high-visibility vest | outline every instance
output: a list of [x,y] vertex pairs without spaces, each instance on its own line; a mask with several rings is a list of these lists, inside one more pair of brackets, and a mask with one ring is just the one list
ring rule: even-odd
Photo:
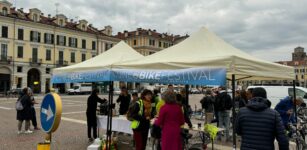
[[[143,107],[144,105],[142,100],[141,99],[136,102],[139,106],[140,108],[138,113],[141,117],[143,114]],[[131,122],[131,128],[134,129],[138,128],[140,123],[140,121],[134,120]]]

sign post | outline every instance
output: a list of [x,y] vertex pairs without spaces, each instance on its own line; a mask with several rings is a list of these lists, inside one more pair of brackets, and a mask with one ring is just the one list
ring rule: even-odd
[[45,142],[43,143],[39,143],[37,149],[40,150],[50,150],[51,136],[52,132],[55,132],[60,124],[62,111],[62,103],[61,99],[59,95],[55,93],[48,93],[44,98],[41,104],[40,113],[40,118],[42,130],[47,133],[47,136],[45,138]]

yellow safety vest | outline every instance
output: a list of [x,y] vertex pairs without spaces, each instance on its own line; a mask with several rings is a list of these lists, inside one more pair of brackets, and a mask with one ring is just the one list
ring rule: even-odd
[[[140,108],[138,113],[141,117],[143,114],[143,102],[141,99],[136,102],[139,106]],[[131,128],[134,129],[138,128],[140,123],[140,121],[134,120],[131,122]]]

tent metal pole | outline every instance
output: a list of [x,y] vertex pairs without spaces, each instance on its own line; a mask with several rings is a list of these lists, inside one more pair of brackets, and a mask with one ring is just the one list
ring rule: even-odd
[[107,124],[107,134],[106,145],[106,149],[109,150],[111,149],[111,144],[110,146],[111,141],[112,129],[112,120],[113,110],[112,112],[113,106],[113,89],[114,91],[113,86],[114,82],[112,81],[110,81],[109,84],[109,94],[108,109]]
[[236,148],[236,139],[235,124],[236,115],[235,110],[235,74],[232,74],[232,107],[233,105],[232,110],[232,120],[233,134],[232,133],[233,139],[233,149],[235,150]]
[[186,102],[185,101],[186,105],[189,105],[189,85],[185,85],[186,98],[185,96]]
[[[295,103],[296,98],[296,80],[293,80],[293,99],[294,101]],[[294,103],[294,106],[293,104],[294,108],[292,109],[294,109],[294,113],[296,124],[297,122],[297,113],[296,104]],[[299,148],[298,143],[298,139],[296,139],[296,143],[297,149]],[[296,134],[298,132],[297,129],[297,125],[295,126],[296,128]]]

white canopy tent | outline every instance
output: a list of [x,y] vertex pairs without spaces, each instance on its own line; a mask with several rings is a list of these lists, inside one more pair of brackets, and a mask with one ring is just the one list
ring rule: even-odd
[[123,41],[121,41],[113,47],[107,51],[96,56],[97,57],[92,58],[80,63],[65,67],[58,68],[53,70],[53,74],[69,73],[80,72],[91,71],[105,69],[110,69],[114,63],[117,63],[127,61],[144,58],[144,56],[140,54],[133,49]]
[[203,67],[222,67],[227,69],[227,78],[231,80],[231,75],[236,75],[236,79],[257,80],[266,80],[289,79],[294,80],[294,68],[270,62],[256,58],[234,47],[223,40],[213,33],[209,31],[205,28],[201,28],[199,31],[191,35],[190,37],[178,44],[163,50],[159,52],[141,59],[125,62],[116,63],[113,67],[115,68],[136,69],[179,69]]

